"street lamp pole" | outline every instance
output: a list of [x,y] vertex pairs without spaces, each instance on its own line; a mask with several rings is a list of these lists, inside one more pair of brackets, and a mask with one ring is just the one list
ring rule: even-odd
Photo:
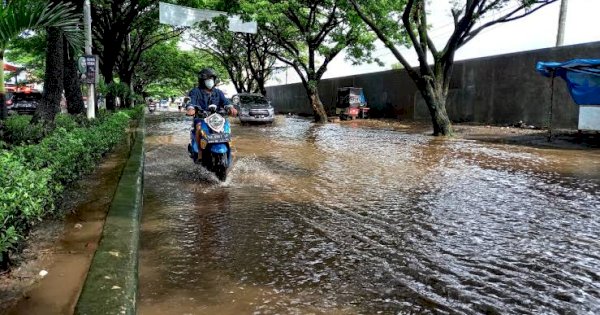
[[[90,0],[84,0],[84,22],[85,44],[85,55],[92,55],[92,46],[91,23],[91,9]],[[87,107],[87,118],[91,119],[95,118],[95,85],[93,82],[89,84],[88,88]]]

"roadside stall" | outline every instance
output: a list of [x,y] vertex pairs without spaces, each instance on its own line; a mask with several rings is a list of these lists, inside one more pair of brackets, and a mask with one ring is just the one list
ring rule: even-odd
[[[578,130],[583,130],[600,131],[600,59],[575,59],[565,62],[538,62],[536,68],[537,71],[544,76],[552,78],[552,91],[555,77],[560,77],[565,80],[570,93],[575,103],[579,105]],[[549,115],[549,139],[552,134],[552,122],[553,90],[551,93],[551,103]]]
[[336,114],[343,120],[361,118],[367,118],[369,109],[362,88],[351,87],[338,88],[336,107]]

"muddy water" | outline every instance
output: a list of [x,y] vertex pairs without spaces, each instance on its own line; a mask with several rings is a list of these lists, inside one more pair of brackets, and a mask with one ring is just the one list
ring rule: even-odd
[[214,176],[194,166],[185,154],[189,122],[174,114],[150,117],[147,123],[146,166],[140,278],[139,314],[472,314],[476,313],[563,314],[600,314],[600,151],[548,150],[462,140],[437,140],[424,134],[335,124],[316,126],[306,120],[280,117],[274,127],[233,127],[237,150],[237,162],[226,183],[219,183]]

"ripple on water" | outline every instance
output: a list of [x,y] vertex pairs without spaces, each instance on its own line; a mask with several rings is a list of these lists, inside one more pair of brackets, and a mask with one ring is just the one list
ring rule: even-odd
[[149,145],[146,156],[146,191],[142,240],[141,313],[158,314],[160,310],[207,309],[207,314],[232,313],[329,313],[346,314],[403,313],[458,314],[490,313],[555,314],[600,314],[600,243],[597,236],[600,229],[600,176],[597,152],[569,152],[466,141],[432,139],[421,134],[329,124],[320,127],[300,118],[281,119],[274,127],[234,127],[238,150],[236,163],[225,183],[218,182],[211,174],[191,163],[185,151],[187,121],[170,117],[147,121]]

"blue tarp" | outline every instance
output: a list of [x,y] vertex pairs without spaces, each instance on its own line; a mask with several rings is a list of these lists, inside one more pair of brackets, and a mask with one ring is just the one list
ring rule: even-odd
[[364,95],[364,91],[361,89],[360,93],[359,100],[362,106],[365,106],[367,103],[366,99]]
[[555,62],[538,62],[535,69],[541,74],[547,77],[557,76],[563,78],[566,82],[573,100],[580,105],[600,105],[600,59],[575,59],[563,63]]

